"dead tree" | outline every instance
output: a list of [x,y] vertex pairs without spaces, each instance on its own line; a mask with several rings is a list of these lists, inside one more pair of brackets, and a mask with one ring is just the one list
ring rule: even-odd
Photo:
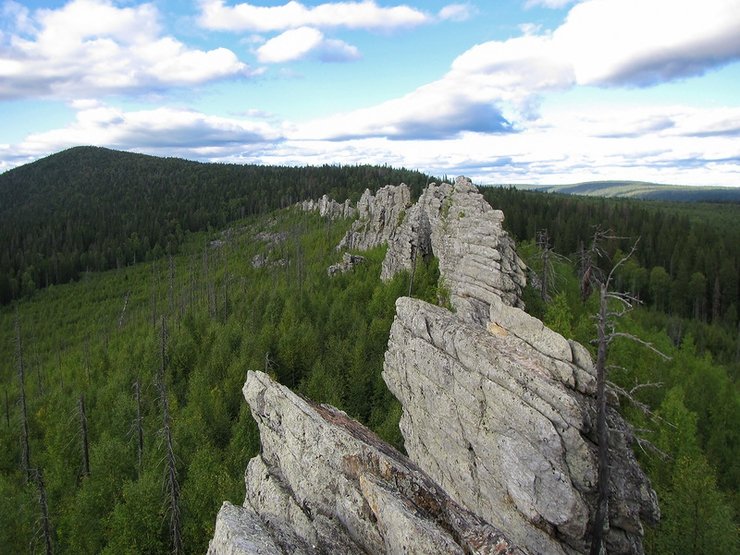
[[175,279],[175,265],[173,256],[170,254],[168,257],[168,302],[169,314],[173,317],[175,308],[174,303]]
[[133,384],[136,406],[136,415],[134,424],[137,440],[137,463],[139,472],[141,472],[142,468],[144,446],[143,423],[143,418],[141,404],[141,389],[139,380],[137,379]]
[[78,400],[78,414],[80,422],[80,428],[82,444],[81,446],[82,450],[82,476],[86,477],[90,476],[89,440],[88,431],[88,426],[84,400],[84,396],[81,394]]
[[180,488],[177,473],[171,427],[171,423],[166,384],[166,353],[167,331],[165,317],[161,317],[161,358],[158,379],[159,392],[162,408],[163,426],[161,431],[165,444],[165,462],[166,466],[165,473],[165,489],[167,493],[167,501],[170,519],[169,525],[172,551],[175,555],[184,553],[180,507]]
[[15,320],[16,346],[16,358],[20,392],[21,414],[21,462],[22,470],[26,477],[26,483],[31,482],[33,477],[30,465],[30,438],[27,413],[27,407],[25,391],[25,373],[19,315],[16,309]]
[[6,427],[10,428],[10,416],[9,401],[8,396],[7,389],[4,390],[5,404],[5,405]]
[[49,516],[49,511],[48,502],[42,469],[32,469],[32,476],[37,488],[39,503],[41,514],[41,522],[42,532],[44,539],[45,547],[45,551],[47,555],[53,554],[53,546],[52,529]]
[[570,259],[558,254],[552,249],[550,236],[547,229],[542,229],[537,232],[536,237],[536,245],[539,251],[539,257],[541,264],[541,272],[539,278],[541,283],[540,288],[541,299],[546,302],[550,300],[550,291],[558,292],[555,289],[555,283],[556,273],[554,267],[555,261],[567,261]]
[[130,290],[125,293],[123,306],[121,312],[118,323],[118,327],[120,330],[123,326],[126,311],[129,300],[130,294]]
[[602,242],[609,239],[619,239],[608,232],[597,231],[594,235],[590,252],[586,254],[589,265],[585,270],[583,279],[589,281],[588,286],[596,288],[599,293],[599,307],[596,317],[597,338],[592,342],[597,345],[596,368],[597,392],[596,409],[597,415],[598,465],[597,490],[597,508],[592,530],[590,555],[600,555],[602,548],[605,524],[608,514],[609,482],[610,477],[609,432],[607,418],[607,363],[609,346],[617,338],[625,338],[642,344],[663,357],[668,358],[649,343],[627,333],[616,331],[616,322],[634,307],[640,301],[629,293],[616,292],[612,288],[616,270],[634,254],[639,240],[634,243],[629,253],[615,263],[608,275],[597,264],[598,258],[603,258],[606,254],[601,247]]

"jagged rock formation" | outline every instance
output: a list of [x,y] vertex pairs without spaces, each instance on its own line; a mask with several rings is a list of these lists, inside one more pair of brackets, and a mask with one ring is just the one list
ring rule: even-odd
[[378,190],[375,196],[369,190],[365,190],[357,205],[358,218],[337,247],[338,250],[344,249],[353,250],[366,250],[386,243],[405,219],[407,210],[411,204],[411,196],[409,188],[404,183],[397,186],[389,185]]
[[500,210],[493,210],[467,178],[459,177],[454,184],[431,184],[424,191],[416,204],[409,206],[408,189],[404,186],[382,188],[375,197],[366,192],[358,206],[360,217],[337,248],[364,249],[388,242],[388,250],[382,266],[381,279],[388,280],[400,270],[410,270],[418,258],[433,255],[439,259],[440,272],[449,291],[451,304],[464,319],[482,324],[487,321],[490,303],[500,299],[513,306],[521,306],[521,292],[526,282],[525,266],[516,254],[513,241],[502,228],[503,214]]
[[359,255],[355,255],[345,252],[343,255],[342,261],[336,264],[330,265],[327,270],[328,275],[331,277],[336,275],[345,273],[354,269],[354,267],[365,262],[365,257]]
[[243,392],[261,431],[262,453],[250,461],[246,474],[247,494],[243,508],[225,503],[218,516],[215,535],[210,544],[209,554],[338,553],[378,553],[523,554],[498,531],[479,517],[460,506],[410,461],[342,412],[329,406],[317,405],[299,397],[260,372],[250,372]]
[[[492,305],[488,329],[467,323],[448,311],[414,299],[402,298],[397,303],[397,315],[392,328],[382,377],[403,405],[401,428],[409,456],[461,504],[507,532],[515,543],[537,554],[588,553],[590,525],[595,511],[597,465],[596,456],[594,373],[588,354],[582,346],[569,342],[517,308],[500,303]],[[656,498],[630,450],[630,430],[616,411],[610,409],[612,475],[609,505],[611,527],[606,537],[607,553],[641,553],[642,520],[655,521],[658,515]]]
[[[244,393],[261,430],[262,454],[249,462],[245,507],[223,505],[210,553],[402,553],[520,553],[570,555],[588,553],[596,501],[595,371],[586,348],[567,340],[521,309],[525,270],[501,224],[504,215],[490,207],[468,180],[459,177],[455,184],[430,185],[415,205],[409,206],[407,187],[385,187],[374,197],[367,191],[358,207],[360,217],[340,246],[365,249],[389,241],[382,276],[387,279],[402,268],[410,268],[418,256],[437,255],[441,278],[450,290],[454,312],[410,298],[398,299],[383,370],[384,379],[403,406],[401,428],[410,460],[401,456],[339,410],[306,402],[260,373],[250,373]],[[604,537],[607,554],[642,553],[642,521],[654,522],[659,516],[656,497],[632,453],[630,429],[612,405],[608,412],[610,440],[609,528]]]
[[348,200],[341,204],[334,200],[329,198],[328,195],[323,195],[318,201],[314,200],[306,200],[296,204],[302,211],[318,211],[321,217],[326,217],[332,220],[343,218],[352,218],[356,216],[356,210],[351,205],[350,201]]

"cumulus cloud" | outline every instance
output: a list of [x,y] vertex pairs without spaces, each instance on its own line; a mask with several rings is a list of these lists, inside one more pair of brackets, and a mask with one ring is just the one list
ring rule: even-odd
[[[343,140],[348,137],[429,138],[468,132],[508,133],[524,129],[538,118],[539,100],[544,93],[580,86],[641,86],[697,74],[740,58],[740,11],[735,0],[706,0],[700,4],[690,3],[679,10],[671,0],[588,0],[573,7],[562,25],[550,33],[528,26],[524,35],[501,41],[490,41],[474,46],[456,58],[445,76],[402,97],[378,105],[302,125],[296,136]],[[628,133],[639,134],[639,128]]]
[[[628,179],[687,184],[739,185],[740,163],[736,142],[740,129],[740,108],[701,108],[682,106],[619,107],[589,106],[545,108],[540,118],[514,133],[508,133],[497,111],[477,112],[465,103],[467,112],[455,111],[455,103],[442,107],[442,125],[421,117],[422,112],[411,114],[401,127],[391,119],[373,125],[371,118],[377,114],[367,113],[364,128],[373,132],[365,136],[358,132],[344,140],[325,139],[336,131],[282,126],[258,111],[236,118],[213,117],[187,110],[164,109],[128,111],[84,100],[72,104],[81,107],[73,124],[54,131],[29,135],[20,145],[0,146],[0,170],[76,144],[92,144],[147,153],[207,160],[272,164],[373,163],[417,168],[435,175],[468,175],[480,183],[566,183],[602,179]],[[480,130],[457,132],[458,122],[468,117],[469,126]],[[340,126],[340,117],[333,124]]]
[[398,140],[421,139],[441,139],[454,136],[463,131],[473,131],[491,133],[510,133],[514,131],[512,125],[498,108],[484,98],[480,98],[464,87],[455,88],[454,83],[442,80],[420,88],[403,97],[385,102],[373,107],[357,110],[347,114],[341,114],[295,126],[289,136],[296,139],[345,140],[352,138],[381,137]]
[[199,23],[203,28],[215,30],[266,32],[281,31],[303,27],[384,30],[417,26],[431,21],[431,17],[423,12],[405,5],[381,8],[374,0],[334,2],[329,2],[310,7],[293,0],[279,6],[263,7],[248,3],[239,3],[228,7],[224,0],[200,0],[201,12]]
[[565,22],[552,34],[551,45],[573,64],[578,82],[584,84],[645,86],[678,78],[700,75],[712,68],[740,58],[740,6],[736,0],[707,0],[700,2],[677,2],[670,0],[590,0],[574,6],[569,13]]
[[39,9],[32,12],[15,4],[5,4],[15,20],[14,30],[2,34],[0,46],[0,99],[36,96],[70,98],[83,94],[141,91],[198,84],[226,77],[248,75],[250,70],[231,50],[221,48],[205,51],[190,48],[174,38],[163,34],[159,22],[159,13],[153,4],[118,8],[107,0],[74,0],[58,9]]
[[196,111],[164,108],[128,112],[114,107],[98,104],[93,105],[83,101],[74,105],[84,107],[77,112],[75,120],[67,127],[30,135],[14,149],[17,155],[42,155],[80,144],[88,144],[127,150],[135,149],[157,154],[199,157],[205,152],[212,153],[238,151],[248,145],[280,141],[282,136],[280,130],[266,122],[246,119],[209,116]]
[[286,31],[262,44],[257,50],[257,59],[263,63],[280,63],[314,57],[327,62],[343,62],[356,60],[360,58],[360,54],[357,48],[340,40],[326,38],[321,31],[307,26]]

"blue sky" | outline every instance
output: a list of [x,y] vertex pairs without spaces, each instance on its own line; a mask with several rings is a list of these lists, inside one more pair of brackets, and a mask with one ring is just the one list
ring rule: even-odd
[[606,0],[348,1],[118,0],[26,1],[0,0],[0,172],[80,143],[206,161],[275,164],[387,164],[418,169],[436,175],[467,175],[480,183],[565,183],[601,179],[631,179],[683,184],[740,186],[740,0]]

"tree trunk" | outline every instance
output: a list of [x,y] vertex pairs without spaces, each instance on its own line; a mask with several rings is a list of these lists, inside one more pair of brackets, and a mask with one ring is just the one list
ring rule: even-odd
[[172,553],[178,555],[184,552],[180,508],[180,488],[178,480],[171,428],[171,424],[168,401],[165,375],[166,367],[166,349],[167,333],[164,315],[161,319],[161,361],[158,378],[160,395],[162,407],[163,425],[162,432],[164,436],[166,453],[165,454],[166,467],[165,487],[168,497],[168,505],[170,516],[170,532]]
[[601,551],[605,524],[608,513],[609,473],[609,458],[608,431],[606,409],[606,362],[608,342],[607,333],[607,284],[600,284],[600,304],[597,322],[598,346],[596,363],[597,383],[597,426],[598,448],[598,489],[597,509],[593,525],[590,555],[598,555]]
[[51,555],[53,553],[52,530],[49,515],[48,503],[44,480],[42,471],[39,469],[34,470],[34,480],[37,486],[39,498],[39,503],[41,511],[41,522],[45,545],[45,551],[47,555]]
[[140,384],[137,379],[134,383],[135,398],[136,404],[136,417],[135,424],[137,436],[137,460],[139,473],[142,469],[143,453],[144,446],[143,423],[141,404],[141,393]]
[[16,345],[16,357],[19,382],[21,409],[21,466],[26,478],[26,483],[30,483],[33,477],[30,466],[30,442],[25,391],[25,374],[22,343],[19,316],[16,310],[15,319]]
[[80,425],[82,441],[82,473],[83,477],[90,476],[89,442],[88,431],[88,427],[84,401],[84,396],[80,395],[78,402],[78,410],[80,421]]

